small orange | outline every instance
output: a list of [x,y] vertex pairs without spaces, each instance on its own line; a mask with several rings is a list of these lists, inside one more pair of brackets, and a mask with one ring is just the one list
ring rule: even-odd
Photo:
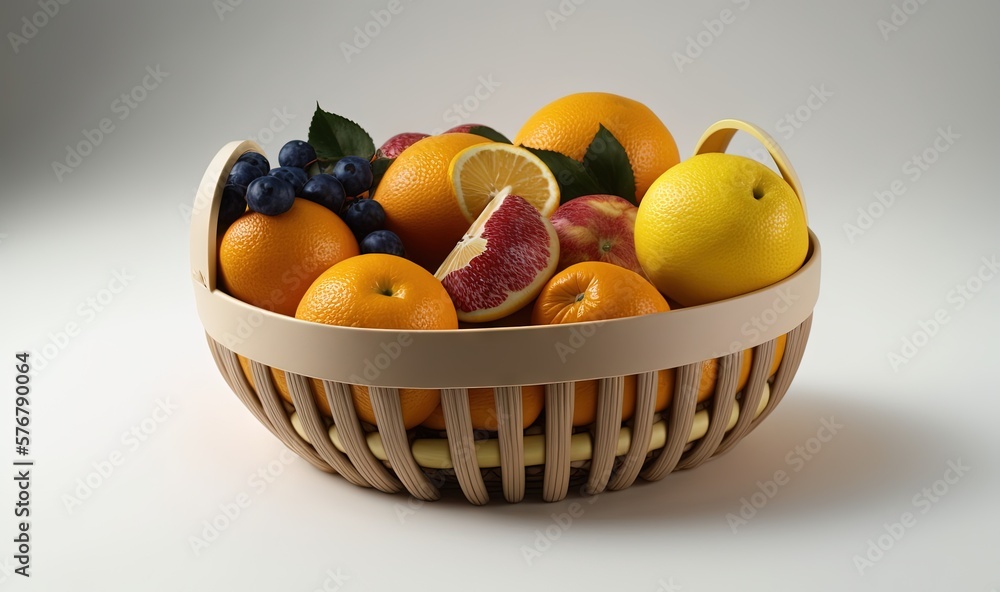
[[637,273],[619,266],[604,262],[589,261],[575,264],[554,275],[542,290],[535,304],[532,314],[532,323],[536,325],[580,322],[629,317],[666,311],[670,310],[667,301],[650,283]]
[[[469,388],[468,395],[472,428],[479,430],[497,431],[498,427],[494,389],[490,388]],[[538,418],[544,406],[544,385],[533,385],[521,387],[521,393],[523,424],[521,428],[527,428]],[[438,430],[445,430],[444,412],[442,406],[438,405],[422,424],[426,427]]]
[[[328,417],[332,417],[332,413],[328,402],[326,398],[322,381],[315,378],[309,378],[310,388],[319,410],[322,414]],[[286,375],[282,370],[271,368],[271,373],[272,379],[277,390],[281,397],[287,402],[291,404],[293,403],[292,397],[288,387]],[[244,375],[253,389],[257,391],[253,377],[249,360],[241,355],[237,355],[240,364]]]
[[646,106],[636,101],[613,94],[597,92],[585,92],[565,96],[546,105],[530,117],[514,139],[514,144],[533,148],[557,151],[581,162],[601,125],[610,131],[625,150],[633,170],[636,185],[635,198],[637,202],[642,199],[650,185],[665,171],[680,162],[677,146],[670,132],[660,119]]
[[219,267],[221,283],[230,295],[249,304],[289,316],[293,315],[304,293],[318,276],[335,263],[359,253],[358,243],[347,225],[333,212],[314,202],[297,198],[289,211],[277,216],[268,216],[254,212],[245,214],[230,226],[223,237],[219,253]]
[[386,228],[400,237],[411,259],[428,270],[435,271],[469,227],[469,223],[458,202],[449,174],[449,166],[456,155],[469,146],[489,142],[486,138],[468,133],[450,133],[421,139],[404,150],[387,169],[376,190],[374,199],[382,205],[386,215]]
[[[714,394],[718,371],[718,359],[711,359],[703,362],[700,386],[697,401],[701,402],[709,398]],[[753,355],[753,348],[744,350],[736,388],[737,392],[741,391],[747,384],[751,370]],[[787,335],[777,337],[774,358],[766,376],[769,378],[775,375],[783,357]]]
[[[438,330],[458,328],[457,313],[451,300],[441,283],[430,272],[404,258],[386,254],[367,254],[347,259],[331,267],[318,278],[303,296],[295,315],[298,319],[332,325],[407,330]],[[425,420],[439,403],[439,392],[435,389],[400,389],[404,425],[410,429]],[[376,424],[367,387],[352,386],[355,408],[360,418],[369,423]]]
[[[594,380],[576,381],[574,385],[574,405],[573,426],[582,426],[591,424],[596,421],[597,409],[597,393],[599,389],[599,380]],[[674,369],[658,371],[658,384],[654,411],[661,411],[667,407],[672,399],[674,378]],[[622,421],[632,418],[635,412],[637,391],[637,375],[625,376],[624,382],[622,412]]]

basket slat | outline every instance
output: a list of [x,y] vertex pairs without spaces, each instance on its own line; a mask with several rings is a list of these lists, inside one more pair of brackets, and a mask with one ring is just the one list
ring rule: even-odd
[[564,382],[546,385],[545,401],[545,457],[543,490],[542,494],[545,501],[552,502],[564,499],[568,491],[570,476],[570,454],[572,431],[572,422],[574,402],[574,382]]
[[613,476],[608,486],[612,490],[619,490],[631,486],[639,474],[648,453],[652,431],[658,387],[659,372],[647,372],[637,376],[636,410],[632,424],[632,433],[630,446],[618,470]]
[[505,500],[511,503],[521,502],[525,494],[525,475],[523,429],[523,410],[521,402],[521,387],[496,387],[494,391],[498,424],[498,438],[500,450],[502,487]]
[[[347,456],[365,479],[379,490],[390,493],[399,492],[404,487],[372,453],[354,408],[350,385],[328,381],[323,381],[325,395],[330,406],[334,423],[338,427],[337,433]],[[324,441],[330,441],[330,437],[325,437]]]
[[702,367],[701,362],[682,366],[677,369],[673,400],[670,407],[666,445],[660,454],[641,475],[646,481],[658,481],[674,470],[687,443],[694,417]]
[[470,414],[470,408],[467,389],[441,389],[440,394],[448,442],[455,473],[463,492],[471,503],[482,506],[490,500],[477,460],[476,448]]
[[771,397],[768,404],[760,415],[751,425],[751,429],[755,428],[770,414],[786,393],[800,365],[811,329],[813,315],[810,314],[806,319],[787,336],[785,353],[774,380]]
[[403,485],[413,496],[426,501],[432,501],[440,498],[440,493],[437,487],[429,481],[417,464],[412,454],[406,430],[403,423],[400,396],[397,388],[369,387],[369,393],[382,443],[391,466]]
[[[736,389],[743,360],[743,350],[720,358],[716,386],[713,396],[712,408],[709,412],[709,428],[705,436],[696,443],[682,458],[678,465],[676,470],[688,469],[698,466],[714,454],[726,433],[726,428],[737,393]],[[755,404],[749,407],[755,409]]]
[[[775,352],[776,341],[772,340],[753,348],[753,364],[747,384],[744,389],[743,406],[756,407],[761,399],[764,385],[768,378],[767,374],[772,363]],[[725,453],[742,440],[752,429],[753,417],[741,415],[733,429],[726,434],[712,456],[719,456]],[[773,388],[769,402],[773,399]]]
[[585,492],[592,495],[604,492],[611,475],[615,460],[619,434],[622,424],[622,409],[624,385],[624,376],[600,379],[598,386],[596,422],[594,428],[594,442],[591,465]]

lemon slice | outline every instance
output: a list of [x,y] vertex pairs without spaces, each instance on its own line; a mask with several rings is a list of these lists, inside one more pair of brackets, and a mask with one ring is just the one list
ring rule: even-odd
[[542,160],[524,148],[502,143],[488,143],[471,146],[458,153],[450,163],[449,174],[461,210],[470,224],[476,220],[493,198],[507,187],[511,194],[521,197],[540,211],[543,216],[549,217],[559,205],[560,197],[558,185],[555,177]]

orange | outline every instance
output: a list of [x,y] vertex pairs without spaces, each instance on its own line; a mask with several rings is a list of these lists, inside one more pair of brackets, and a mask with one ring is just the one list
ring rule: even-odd
[[514,139],[514,144],[534,148],[556,151],[581,162],[601,124],[612,133],[625,150],[632,167],[636,185],[635,198],[637,202],[642,199],[650,185],[665,171],[679,162],[677,146],[671,133],[658,117],[642,103],[613,94],[596,92],[584,92],[563,97],[546,105],[529,118]]
[[[367,254],[347,259],[331,267],[316,280],[303,297],[295,315],[299,319],[332,325],[408,330],[458,329],[457,314],[450,298],[441,283],[429,272],[407,259],[387,254]],[[435,389],[400,389],[404,425],[409,429],[423,422],[439,403],[439,392]],[[367,387],[352,386],[355,408],[361,420],[376,424]]]
[[436,270],[468,228],[469,222],[458,203],[449,173],[449,166],[456,155],[469,146],[489,142],[486,138],[468,133],[450,133],[421,139],[404,150],[387,169],[376,190],[374,199],[382,205],[386,215],[386,228],[396,233],[401,239],[410,258],[429,271]]
[[220,279],[230,295],[249,304],[289,316],[293,315],[303,295],[317,277],[335,263],[359,253],[358,245],[350,229],[336,214],[321,205],[302,199],[296,199],[290,211],[277,216],[267,216],[254,212],[247,213],[231,225],[224,235],[219,252]]
[[[478,430],[496,431],[498,427],[494,389],[490,388],[469,388],[468,394],[472,427]],[[544,386],[540,385],[522,386],[521,393],[523,423],[522,428],[527,428],[538,418],[544,406]],[[422,424],[426,427],[438,430],[445,430],[445,422],[443,408],[439,404]]]
[[[576,381],[574,385],[574,405],[573,426],[582,426],[591,424],[596,421],[597,409],[597,393],[599,389],[599,380],[594,380]],[[674,369],[658,371],[658,385],[654,410],[661,411],[667,407],[672,399],[674,378]],[[624,382],[622,412],[622,421],[632,418],[635,412],[637,389],[637,375],[625,376]]]
[[619,266],[604,262],[589,261],[575,264],[555,274],[543,288],[535,304],[532,315],[532,324],[550,324],[580,322],[627,317],[669,311],[669,305],[663,296],[647,281],[637,273]]
[[[328,402],[326,398],[322,381],[314,378],[309,379],[311,390],[319,410],[322,414],[328,417],[332,417],[332,413]],[[293,403],[292,397],[289,390],[286,377],[284,371],[275,368],[271,368],[271,373],[272,379],[277,390],[281,397],[287,402],[291,404]],[[253,377],[249,360],[241,355],[237,355],[240,364],[243,371],[244,375],[252,388],[257,391]]]
[[[701,402],[709,398],[714,394],[718,372],[718,359],[711,359],[703,362],[701,379],[697,401]],[[752,347],[743,351],[742,363],[739,374],[736,388],[737,392],[741,391],[747,384],[751,370],[753,355]],[[774,376],[783,358],[787,335],[781,335],[777,339],[774,357],[767,374],[768,378]]]

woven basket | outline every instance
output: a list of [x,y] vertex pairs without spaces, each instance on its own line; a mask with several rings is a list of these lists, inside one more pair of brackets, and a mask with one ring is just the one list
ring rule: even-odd
[[[405,490],[423,500],[437,500],[445,489],[459,488],[472,504],[485,504],[492,494],[517,503],[531,490],[549,502],[563,499],[571,489],[587,494],[627,488],[638,478],[655,482],[674,470],[692,468],[732,448],[770,414],[785,394],[802,359],[819,290],[820,246],[812,232],[806,262],[795,274],[768,288],[720,302],[639,317],[563,325],[407,332],[321,325],[284,316],[240,302],[217,288],[217,219],[220,199],[229,169],[242,153],[261,148],[247,140],[224,145],[209,165],[196,198],[191,231],[191,261],[197,307],[214,358],[226,382],[254,416],[287,446],[318,469],[339,474],[353,484],[393,493]],[[723,120],[708,128],[695,153],[724,151],[738,129],[761,141],[801,200],[801,187],[783,152],[761,129],[738,120]],[[404,429],[398,388],[439,388],[447,430]],[[473,432],[466,388],[495,387],[498,426],[495,432]],[[572,427],[574,381],[599,378],[597,417],[593,426]],[[527,430],[523,429],[520,385],[546,384],[543,416]],[[717,385],[712,398],[700,405],[695,402],[703,360],[719,358]],[[359,421],[352,402],[350,384],[368,385],[377,427]],[[658,370],[674,368],[673,402],[661,413],[654,412]],[[622,422],[623,377],[637,374],[636,408],[632,419]],[[333,419],[322,416],[314,401],[308,377],[322,378]],[[294,405],[285,404],[272,379],[271,368],[285,370]],[[753,362],[747,387],[735,392],[745,348],[753,348]],[[775,352],[775,338],[787,333],[785,353],[774,377],[767,377]],[[254,384],[247,382],[236,354],[249,358]]]

